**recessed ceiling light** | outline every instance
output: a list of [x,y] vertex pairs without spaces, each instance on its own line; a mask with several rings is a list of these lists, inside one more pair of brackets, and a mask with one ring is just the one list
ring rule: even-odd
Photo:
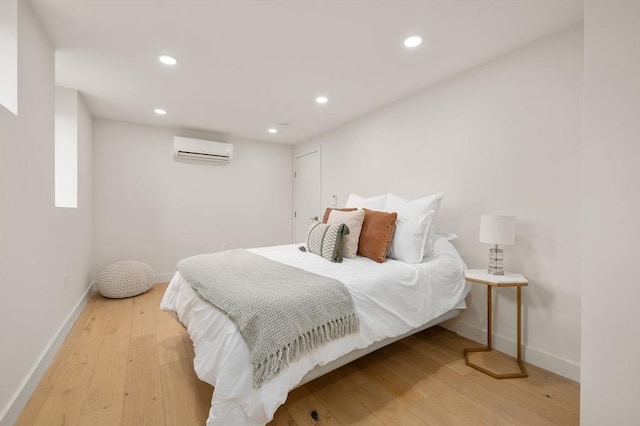
[[406,38],[404,42],[404,46],[411,48],[419,46],[422,42],[422,38],[419,36],[411,36],[407,38]]
[[316,102],[320,104],[324,104],[328,102],[328,98],[325,96],[319,96],[316,98]]
[[275,128],[270,128],[269,127],[268,132],[272,134],[278,133],[278,130]]
[[161,62],[166,65],[173,65],[177,64],[177,59],[169,55],[163,54],[164,55],[160,55],[159,58],[160,62]]
[[155,114],[160,115],[165,115],[167,114],[166,110],[158,108],[154,109]]

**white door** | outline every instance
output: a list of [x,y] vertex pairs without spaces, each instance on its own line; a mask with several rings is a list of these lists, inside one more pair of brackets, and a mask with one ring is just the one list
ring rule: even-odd
[[321,203],[321,172],[320,149],[294,156],[294,242],[298,243],[305,242],[312,219],[317,218],[321,219],[322,210]]

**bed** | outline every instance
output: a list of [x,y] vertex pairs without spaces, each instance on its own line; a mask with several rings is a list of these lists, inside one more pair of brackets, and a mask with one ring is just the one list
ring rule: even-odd
[[344,283],[352,297],[360,323],[359,331],[328,343],[292,363],[276,377],[255,389],[252,383],[252,369],[248,347],[235,326],[227,316],[201,297],[183,278],[178,271],[173,277],[161,302],[161,309],[173,314],[186,328],[194,344],[194,367],[197,377],[215,387],[207,425],[263,425],[270,421],[278,407],[285,402],[289,391],[382,346],[456,316],[465,306],[464,299],[469,290],[464,278],[464,263],[455,249],[444,237],[435,236],[432,255],[416,265],[390,259],[381,264],[360,256],[338,264],[329,262],[320,256],[300,251],[298,244],[249,249],[250,252],[284,264],[336,279]]

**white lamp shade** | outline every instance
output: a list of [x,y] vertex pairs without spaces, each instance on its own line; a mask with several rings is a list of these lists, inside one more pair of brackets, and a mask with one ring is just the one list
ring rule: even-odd
[[481,215],[480,230],[480,235],[479,240],[483,243],[506,245],[513,245],[515,242],[515,216],[507,216],[485,215]]

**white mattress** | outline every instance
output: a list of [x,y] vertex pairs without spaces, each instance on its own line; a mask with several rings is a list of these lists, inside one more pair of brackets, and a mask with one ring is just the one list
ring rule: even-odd
[[180,321],[186,326],[195,348],[194,369],[199,378],[215,387],[207,425],[222,425],[265,424],[272,419],[276,410],[286,399],[288,392],[296,386],[305,375],[317,365],[324,365],[353,350],[366,347],[385,338],[398,336],[420,326],[452,309],[465,308],[464,299],[469,290],[464,279],[465,265],[452,245],[442,237],[436,236],[433,257],[427,258],[419,265],[388,259],[382,265],[365,258],[346,259],[340,264],[332,263],[318,256],[300,251],[297,244],[251,249],[252,252],[283,263],[340,280],[351,292],[360,321],[360,332],[329,343],[293,363],[277,377],[255,390],[252,386],[252,369],[249,350],[234,324],[221,312],[200,297],[177,272],[160,303],[163,310],[176,313]]

